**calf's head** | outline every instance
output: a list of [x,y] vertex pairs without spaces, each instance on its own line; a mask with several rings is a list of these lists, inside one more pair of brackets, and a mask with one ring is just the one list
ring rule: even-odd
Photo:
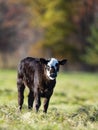
[[40,58],[40,62],[43,64],[45,64],[45,72],[47,76],[50,80],[54,80],[57,76],[57,73],[59,70],[60,65],[64,65],[65,64],[67,60],[65,59],[64,59],[60,61],[56,60],[58,59],[52,58],[48,60],[44,59],[45,58]]

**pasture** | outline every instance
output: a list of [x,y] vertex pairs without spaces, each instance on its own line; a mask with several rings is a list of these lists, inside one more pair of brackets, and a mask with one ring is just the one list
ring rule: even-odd
[[52,130],[97,130],[98,128],[98,73],[84,73],[80,72],[78,73],[74,72],[68,73],[62,73],[58,74],[56,87],[55,87],[53,96],[51,98],[49,106],[48,113],[46,114],[45,115],[42,111],[42,105],[38,113],[34,113],[36,112],[34,110],[30,111],[27,108],[27,100],[28,90],[26,87],[24,103],[23,107],[22,112],[19,112],[17,108],[17,92],[16,79],[17,75],[15,70],[0,70],[0,130]]

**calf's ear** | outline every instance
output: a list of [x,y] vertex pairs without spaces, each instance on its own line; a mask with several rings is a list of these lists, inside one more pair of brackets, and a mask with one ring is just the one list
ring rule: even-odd
[[40,62],[44,64],[47,64],[48,62],[49,61],[43,58],[40,58]]
[[67,59],[62,59],[64,60],[59,61],[59,65],[64,65],[67,61]]

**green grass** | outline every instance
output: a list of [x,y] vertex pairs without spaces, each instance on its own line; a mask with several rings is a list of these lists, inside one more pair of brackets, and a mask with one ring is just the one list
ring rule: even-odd
[[60,73],[57,78],[57,82],[56,87],[55,87],[53,96],[51,98],[49,106],[48,113],[46,114],[45,115],[42,111],[42,105],[38,113],[36,113],[32,110],[33,111],[28,111],[27,106],[27,99],[28,89],[26,89],[25,94],[25,101],[23,107],[22,112],[19,112],[17,108],[17,92],[16,79],[17,75],[15,70],[0,70],[0,130],[52,130],[97,130],[98,128],[98,74],[96,73],[67,73]]

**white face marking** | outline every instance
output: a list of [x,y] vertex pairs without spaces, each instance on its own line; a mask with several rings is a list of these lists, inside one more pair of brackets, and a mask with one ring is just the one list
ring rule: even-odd
[[[54,67],[56,71],[56,63],[57,65],[59,63],[57,59],[53,58],[51,58],[51,59],[48,63],[47,65],[51,68],[52,67]],[[52,80],[56,79],[50,76],[50,72],[51,71],[47,70],[47,76]]]
[[56,78],[52,78],[50,75],[50,73],[47,69],[47,76],[48,76],[50,80],[54,80]]
[[58,60],[54,58],[50,58],[52,59],[49,61],[47,65],[50,67],[52,67],[53,66],[56,70],[56,66],[54,65],[58,64]]

